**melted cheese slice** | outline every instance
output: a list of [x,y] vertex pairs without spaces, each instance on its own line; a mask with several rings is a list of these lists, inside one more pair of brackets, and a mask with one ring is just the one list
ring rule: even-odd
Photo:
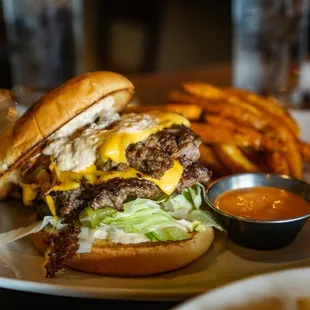
[[48,196],[45,196],[45,199],[46,203],[48,206],[54,218],[56,219],[58,218],[56,214],[56,209],[55,204],[53,199],[50,195],[46,195]]
[[[178,161],[174,161],[173,167],[165,172],[160,180],[154,178],[135,169],[130,167],[125,171],[116,171],[106,172],[97,170],[94,161],[85,166],[85,169],[77,172],[60,170],[56,163],[57,161],[61,161],[62,152],[57,152],[64,149],[68,150],[72,153],[65,153],[65,160],[82,160],[85,156],[85,146],[90,151],[94,153],[92,157],[99,158],[104,162],[110,159],[116,163],[127,163],[126,154],[126,150],[130,144],[137,143],[146,139],[152,134],[154,134],[173,125],[181,125],[190,126],[190,122],[185,118],[177,113],[167,112],[150,112],[146,114],[129,114],[122,116],[120,121],[112,128],[107,130],[94,126],[88,130],[88,134],[78,137],[78,141],[65,140],[64,144],[55,146],[55,152],[51,152],[51,162],[49,169],[57,175],[58,184],[51,189],[54,191],[67,191],[80,187],[82,178],[87,179],[92,185],[102,183],[114,178],[136,178],[145,179],[151,181],[159,187],[165,194],[169,195],[173,193],[177,186],[181,178],[183,171],[183,167]],[[24,184],[23,189],[23,196],[24,202],[31,203],[47,182],[46,174],[42,174],[38,180],[37,185],[28,184]],[[51,196],[45,196],[45,200],[52,214],[56,217],[55,205]],[[82,148],[75,149],[74,143]],[[95,143],[84,143],[93,141]],[[78,155],[76,158],[72,155]]]
[[21,184],[22,189],[22,193],[23,203],[25,206],[31,206],[34,200],[39,194],[40,190],[40,186],[36,184]]
[[177,113],[167,112],[150,112],[147,114],[129,114],[124,117],[116,127],[104,133],[101,138],[104,141],[99,145],[98,152],[103,163],[109,159],[110,159],[116,163],[127,163],[126,154],[126,150],[130,144],[137,143],[146,139],[151,135],[170,127],[173,125],[181,125],[190,126],[190,122],[185,118]]
[[157,185],[165,194],[170,195],[176,188],[181,178],[183,171],[183,167],[178,161],[174,161],[173,167],[165,172],[161,179],[156,179],[133,168],[129,168],[125,171],[113,171],[107,172],[96,170],[95,164],[85,170],[77,173],[60,171],[55,163],[50,164],[50,170],[55,172],[60,183],[53,188],[54,191],[66,191],[80,187],[80,183],[83,178],[87,179],[91,184],[100,184],[114,178],[122,178],[126,179],[131,178],[136,178],[145,179],[151,181]]

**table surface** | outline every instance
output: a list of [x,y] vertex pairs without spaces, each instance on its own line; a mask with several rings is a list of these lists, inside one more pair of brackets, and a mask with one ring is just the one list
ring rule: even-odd
[[135,86],[135,91],[139,101],[145,105],[155,105],[167,103],[168,95],[171,90],[179,88],[182,82],[187,81],[202,81],[220,86],[227,86],[231,84],[231,67],[230,63],[217,63],[219,64],[200,66],[198,67],[171,72],[167,72],[152,74],[129,75],[128,78],[132,81]]
[[118,309],[153,310],[166,310],[171,309],[179,304],[181,302],[160,302],[138,301],[128,301],[110,300],[96,299],[76,298],[56,296],[40,294],[4,289],[0,289],[1,309],[5,309],[7,310],[20,308],[21,305],[25,306],[29,305],[38,306],[44,306],[44,310],[47,306],[49,310],[51,306],[61,306],[61,309],[99,309],[106,310]]

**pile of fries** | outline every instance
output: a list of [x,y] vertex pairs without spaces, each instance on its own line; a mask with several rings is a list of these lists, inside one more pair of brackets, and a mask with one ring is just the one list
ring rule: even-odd
[[299,126],[286,109],[282,107],[276,99],[264,97],[254,93],[239,89],[229,88],[218,88],[207,83],[189,82],[182,84],[181,90],[173,90],[169,95],[169,104],[161,106],[152,106],[128,107],[126,112],[138,112],[153,110],[158,110],[179,112],[190,120],[192,130],[198,134],[203,142],[201,146],[201,161],[211,169],[216,177],[243,172],[265,172],[283,174],[302,179],[303,169],[303,162],[310,162],[310,145],[300,140]]

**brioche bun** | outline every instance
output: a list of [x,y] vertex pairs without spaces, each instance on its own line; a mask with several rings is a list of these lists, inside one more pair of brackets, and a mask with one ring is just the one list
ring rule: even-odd
[[134,91],[134,86],[128,79],[121,75],[116,73],[104,71],[97,71],[77,76],[51,91],[45,95],[37,102],[18,120],[0,136],[0,177],[18,166],[24,160],[48,138],[52,134],[72,119],[104,98],[110,96],[114,96],[114,103],[109,105],[106,110],[111,111],[119,112],[131,101]]
[[[176,241],[152,243],[128,244],[117,244],[95,239],[91,252],[77,254],[71,259],[65,262],[65,265],[74,269],[90,273],[113,276],[143,276],[157,274],[181,268],[190,263],[199,257],[209,249],[214,239],[214,231],[212,227],[207,227],[205,231],[192,233],[192,238],[181,241]],[[32,240],[37,249],[42,252],[46,251],[47,247],[43,240],[47,237],[47,231],[41,231],[32,235]]]

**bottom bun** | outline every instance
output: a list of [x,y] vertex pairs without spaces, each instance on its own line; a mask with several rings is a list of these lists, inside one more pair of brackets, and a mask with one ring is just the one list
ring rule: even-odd
[[[192,238],[181,241],[161,242],[156,243],[122,244],[111,243],[101,240],[94,240],[91,253],[81,253],[77,254],[71,259],[64,262],[67,266],[84,272],[115,276],[143,276],[156,274],[177,269],[190,263],[199,257],[209,249],[214,239],[214,231],[212,227],[209,227],[203,232],[192,233]],[[34,244],[40,252],[45,252],[47,248],[43,241],[47,235],[47,232],[43,231],[31,235]]]

